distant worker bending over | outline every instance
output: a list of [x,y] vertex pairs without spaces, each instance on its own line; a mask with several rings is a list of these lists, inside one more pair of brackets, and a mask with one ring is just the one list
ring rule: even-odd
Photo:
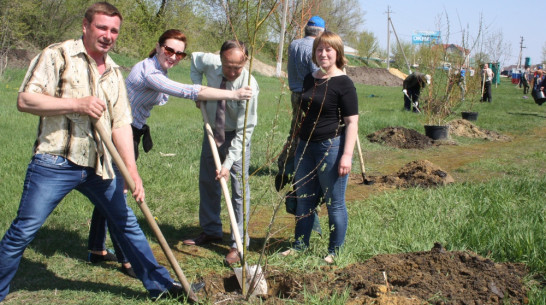
[[427,84],[430,84],[431,76],[427,74],[426,75],[422,73],[418,72],[414,72],[407,76],[403,82],[404,104],[404,109],[408,111],[412,110],[412,104],[413,106],[413,112],[420,112],[418,100],[420,95],[421,90],[426,87]]

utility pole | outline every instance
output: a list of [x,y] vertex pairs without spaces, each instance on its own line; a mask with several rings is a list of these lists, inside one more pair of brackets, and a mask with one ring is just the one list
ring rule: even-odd
[[522,49],[527,47],[525,47],[524,48],[523,43],[524,39],[523,36],[520,36],[521,40],[520,41],[520,53],[519,53],[517,69],[520,69],[521,67],[522,53]]
[[408,68],[408,74],[412,74],[411,68],[404,52],[402,45],[401,45],[399,40],[395,29],[391,19],[390,16],[391,10],[390,12],[390,7],[389,5],[387,11],[388,18],[388,22],[387,43],[387,69],[390,69],[390,28],[392,27],[393,32],[395,35],[398,45],[399,48],[402,53]]
[[407,73],[410,74],[412,73],[411,68],[406,56],[403,48],[398,37],[394,26],[390,17],[389,16],[389,21],[395,35],[395,36],[397,43],[398,46],[403,56],[409,72]]
[[390,10],[390,6],[388,6],[387,13],[388,17],[387,24],[387,60],[386,58],[387,64],[387,69],[390,69],[390,23],[391,23],[390,19],[390,15],[391,11]]

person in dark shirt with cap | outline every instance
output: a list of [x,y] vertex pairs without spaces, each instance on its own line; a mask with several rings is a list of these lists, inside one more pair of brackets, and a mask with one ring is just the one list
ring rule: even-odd
[[418,101],[421,90],[428,84],[430,84],[431,75],[425,74],[418,72],[414,72],[407,76],[403,82],[404,104],[404,109],[410,112],[413,104],[413,112],[420,112],[418,105],[419,105]]

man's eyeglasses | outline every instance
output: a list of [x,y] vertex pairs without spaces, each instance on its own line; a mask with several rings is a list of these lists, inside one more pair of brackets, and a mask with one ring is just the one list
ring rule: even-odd
[[185,59],[184,58],[188,55],[184,52],[175,52],[175,50],[165,45],[161,45],[164,49],[164,53],[167,57],[171,57],[174,53],[176,55],[176,59],[179,60]]

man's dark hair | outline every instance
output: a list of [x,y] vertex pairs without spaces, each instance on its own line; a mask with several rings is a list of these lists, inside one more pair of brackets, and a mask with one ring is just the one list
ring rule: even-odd
[[248,50],[243,42],[235,40],[228,40],[224,42],[220,50],[220,55],[221,57],[223,53],[231,49],[238,48],[245,54],[245,59],[248,58]]
[[92,22],[95,15],[98,14],[103,14],[109,16],[118,16],[120,19],[120,21],[123,21],[123,18],[121,14],[117,8],[111,4],[107,2],[99,2],[92,4],[86,11],[84,17],[90,23]]

